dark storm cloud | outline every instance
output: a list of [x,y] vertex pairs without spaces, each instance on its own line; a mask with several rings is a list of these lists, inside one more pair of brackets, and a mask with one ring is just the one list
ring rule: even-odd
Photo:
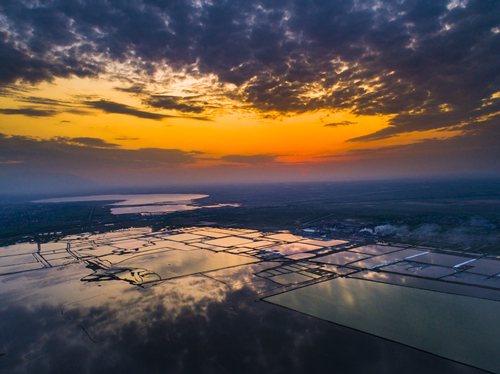
[[271,163],[276,162],[276,156],[270,155],[227,155],[222,157],[221,156],[221,160],[228,162],[254,165]]
[[[33,84],[39,83],[43,81],[51,81],[57,77],[67,78],[72,76],[83,77],[96,77],[98,73],[102,72],[102,68],[98,62],[88,62],[78,58],[74,50],[63,53],[58,52],[56,53],[50,48],[59,46],[57,39],[45,42],[46,49],[34,42],[34,44],[21,46],[8,32],[2,31],[0,34],[0,85],[5,85],[13,83],[19,80]],[[16,27],[30,26],[22,21]],[[43,32],[40,28],[35,26],[35,33]],[[8,4],[5,4],[0,11],[8,8]],[[24,30],[22,34],[27,34]]]
[[[10,84],[19,80],[35,83],[59,77],[99,75],[112,62],[127,63],[133,70],[150,76],[166,64],[175,71],[194,75],[213,74],[223,83],[234,83],[239,89],[232,97],[257,110],[296,113],[322,109],[347,110],[359,115],[393,115],[389,128],[351,141],[369,141],[407,132],[444,128],[473,121],[500,110],[500,101],[491,99],[493,94],[500,91],[500,34],[493,31],[500,26],[500,8],[495,1],[471,0],[455,4],[447,0],[403,1],[361,1],[349,0],[322,2],[310,0],[250,1],[239,0],[210,2],[145,0],[131,2],[86,0],[58,0],[43,2],[4,0],[0,6],[4,18],[0,44],[0,84]],[[148,105],[198,114],[203,106],[172,99],[151,99]],[[141,91],[140,84],[121,90],[136,94]],[[100,103],[110,110],[141,114]]]
[[22,108],[18,109],[0,109],[0,113],[6,115],[21,115],[29,117],[52,117],[58,114],[59,112],[55,110],[47,109],[25,108]]
[[358,122],[346,121],[340,121],[342,122],[338,122],[326,124],[325,123],[324,127],[332,127],[345,126],[355,124]]
[[136,150],[122,149],[113,144],[97,138],[55,138],[44,140],[22,136],[10,136],[0,133],[0,160],[14,160],[22,163],[24,167],[39,170],[44,170],[48,167],[51,171],[68,172],[77,169],[91,170],[100,169],[127,169],[182,165],[195,163],[197,155],[202,153],[196,151],[188,152],[176,149],[141,148]]

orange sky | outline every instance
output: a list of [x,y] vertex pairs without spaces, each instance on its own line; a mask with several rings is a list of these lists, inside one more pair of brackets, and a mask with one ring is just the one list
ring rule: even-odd
[[195,183],[225,181],[326,180],[461,175],[499,175],[500,72],[496,51],[500,50],[500,27],[497,8],[477,1],[452,1],[420,6],[409,2],[316,2],[289,0],[267,3],[258,1],[232,2],[178,1],[99,2],[70,0],[44,3],[12,2],[0,8],[0,175],[40,172],[54,172],[110,181],[165,183],[173,181]]
[[[206,111],[207,121],[196,120],[174,110],[154,110],[154,113],[187,117],[156,120],[140,118],[125,114],[107,113],[87,107],[83,102],[88,97],[121,103],[145,111],[151,111],[137,96],[118,91],[116,87],[128,87],[124,82],[85,78],[57,79],[51,83],[43,83],[35,87],[28,85],[21,86],[30,92],[8,97],[0,97],[0,106],[18,109],[26,106],[21,98],[30,96],[61,101],[82,112],[72,113],[63,112],[49,117],[32,117],[0,114],[2,119],[0,129],[3,133],[47,139],[57,137],[94,137],[127,149],[153,148],[180,149],[186,151],[196,150],[203,153],[203,159],[211,157],[210,165],[224,162],[216,159],[226,155],[271,155],[283,163],[307,162],[312,163],[319,162],[317,157],[342,155],[352,149],[373,148],[410,143],[438,135],[442,138],[455,133],[437,133],[433,131],[405,135],[368,143],[345,142],[349,139],[370,134],[387,127],[387,121],[394,116],[368,116],[354,115],[346,111],[336,111],[320,110],[303,113],[268,113],[245,107],[236,101],[225,100],[222,104],[213,95],[209,87],[199,93],[206,95],[208,104],[217,103],[220,107]],[[201,85],[193,79],[191,88],[184,83],[182,88],[152,86],[165,95],[182,95]],[[324,125],[348,121],[352,124],[329,127]],[[270,114],[278,118],[265,118]],[[36,108],[45,109],[42,104]],[[199,160],[206,165],[207,160]]]

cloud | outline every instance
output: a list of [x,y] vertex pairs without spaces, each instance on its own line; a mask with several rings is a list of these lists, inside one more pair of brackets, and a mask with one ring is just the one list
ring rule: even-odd
[[71,106],[72,104],[71,102],[65,101],[46,98],[33,96],[22,96],[24,97],[16,98],[16,102],[17,101],[33,104],[41,105],[58,106]]
[[117,137],[119,138],[115,138],[115,140],[130,141],[139,140],[139,138],[133,137]]
[[435,177],[452,176],[497,177],[500,170],[500,149],[498,145],[500,141],[500,127],[498,126],[500,114],[481,122],[474,122],[456,129],[459,134],[445,138],[433,138],[423,139],[410,144],[393,145],[375,148],[371,147],[349,150],[342,153],[336,152],[329,155],[314,157],[318,161],[316,174],[326,179],[328,175],[336,177],[353,178],[377,178]]
[[346,121],[340,121],[342,122],[338,122],[326,124],[325,123],[324,127],[332,127],[345,126],[355,124],[358,122]]
[[272,163],[276,162],[276,156],[270,155],[227,155],[220,158],[222,160],[227,162],[254,165]]
[[178,165],[193,164],[197,162],[196,156],[202,153],[197,151],[184,151],[177,149],[143,148],[139,149],[123,149],[116,145],[99,138],[63,138],[39,139],[31,137],[0,134],[0,160],[15,160],[21,162],[24,170],[35,170],[40,171],[48,169],[52,171],[72,173],[78,171],[132,169],[142,169],[174,166]]
[[408,155],[423,154],[448,154],[450,158],[454,158],[457,162],[461,159],[460,155],[463,154],[473,152],[500,156],[498,149],[498,142],[500,142],[500,130],[498,125],[500,122],[500,114],[479,123],[476,122],[460,127],[461,133],[446,139],[436,139],[438,138],[425,139],[411,144],[403,145],[396,145],[379,148],[374,148],[351,150],[347,154],[367,156],[373,157],[377,154],[396,154],[400,155],[404,154]]
[[[0,109],[0,113],[7,115],[22,115],[30,117],[52,117],[61,113],[68,113],[78,115],[91,115],[92,113],[87,110],[82,109],[79,105],[73,102],[33,96],[24,96],[12,95],[13,99],[18,102],[25,103],[34,104],[34,106],[25,106],[21,108],[12,108]],[[65,123],[69,121],[61,121]]]
[[182,112],[200,113],[204,111],[204,108],[195,104],[189,101],[191,100],[180,97],[164,95],[151,95],[148,99],[144,100],[145,104],[157,109],[176,110]]
[[86,137],[78,137],[74,138],[69,139],[71,142],[91,147],[108,148],[115,148],[119,146],[118,144],[110,143],[107,142],[102,139],[98,138]]
[[171,118],[175,116],[173,116],[156,113],[147,112],[127,105],[111,101],[101,100],[96,101],[87,101],[84,103],[95,109],[101,110],[105,113],[110,114],[122,114],[132,116],[139,118],[156,120],[158,121],[167,118]]
[[[67,78],[73,76],[82,77],[96,77],[103,69],[100,63],[91,59],[87,61],[83,58],[79,58],[69,53],[62,54],[56,53],[50,48],[60,46],[60,40],[46,40],[46,42],[37,46],[35,40],[27,45],[18,43],[9,32],[0,31],[0,85],[7,85],[21,81],[32,84],[36,84],[45,81],[52,82],[56,77]],[[22,20],[14,20],[10,19],[9,21],[18,23],[15,28],[20,27],[27,26],[27,23]],[[8,14],[9,4],[5,4],[2,10]],[[36,34],[42,31],[37,24],[34,29]],[[23,16],[18,14],[15,18]],[[44,37],[49,38],[50,34]],[[24,31],[20,35],[26,34]]]
[[[182,1],[167,3],[154,0],[138,0],[133,2],[59,1],[43,3],[5,0],[0,11],[5,29],[0,35],[0,85],[7,86],[19,81],[35,84],[57,78],[115,76],[118,65],[123,66],[122,77],[128,77],[130,86],[119,91],[142,95],[144,81],[155,82],[155,73],[169,77],[176,74],[186,79],[212,77],[221,95],[239,101],[244,107],[267,113],[301,113],[320,110],[348,111],[356,115],[392,115],[388,128],[351,141],[371,141],[410,132],[444,128],[468,123],[500,111],[500,100],[492,96],[500,90],[500,34],[495,32],[500,18],[500,8],[493,2],[470,0],[460,6],[448,7],[449,0],[441,0],[425,3],[382,0],[375,3],[350,0],[339,2],[318,2],[297,0],[204,2]],[[146,102],[153,107],[200,114],[205,106],[182,100],[176,96],[159,98],[151,96]],[[159,120],[165,117],[130,107],[101,101],[94,103],[95,107],[108,113],[118,113]],[[226,83],[235,85],[236,89],[224,89]]]
[[145,89],[145,85],[143,84],[135,84],[131,86],[126,88],[120,87],[114,87],[115,90],[128,93],[137,94],[141,94],[143,93]]
[[84,103],[89,106],[95,109],[101,110],[105,113],[110,114],[120,114],[132,116],[139,118],[155,120],[159,121],[168,118],[184,118],[203,121],[212,121],[211,119],[206,117],[192,116],[180,116],[168,115],[141,110],[128,105],[106,100],[101,100],[94,101],[85,101]]
[[28,108],[12,109],[0,109],[0,113],[6,115],[21,115],[29,117],[52,117],[58,114],[59,112],[54,110],[46,109],[40,109],[32,108],[26,107]]
[[56,108],[47,109],[47,108],[42,109],[39,107],[10,108],[0,109],[0,113],[6,115],[21,115],[29,117],[52,117],[57,115],[61,113],[69,113],[77,115],[90,115],[91,112],[84,110],[76,108],[69,108],[61,110]]

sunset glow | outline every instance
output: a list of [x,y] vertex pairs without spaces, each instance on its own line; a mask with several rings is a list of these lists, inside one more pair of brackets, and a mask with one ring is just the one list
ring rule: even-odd
[[498,7],[478,1],[438,3],[426,10],[417,4],[384,2],[336,2],[322,3],[287,1],[277,4],[262,2],[182,2],[176,5],[147,0],[130,3],[51,1],[35,2],[27,1],[5,1],[0,7],[0,130],[1,136],[0,172],[4,174],[39,171],[59,172],[89,178],[100,183],[122,183],[124,174],[128,184],[141,179],[143,183],[183,182],[210,183],[222,180],[302,180],[303,176],[318,180],[381,178],[402,176],[498,175],[498,121],[500,110]]

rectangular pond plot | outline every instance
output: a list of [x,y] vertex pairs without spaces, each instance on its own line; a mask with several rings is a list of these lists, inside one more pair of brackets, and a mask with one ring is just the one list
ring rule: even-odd
[[65,265],[79,261],[81,261],[71,256],[67,256],[67,257],[60,258],[46,259],[46,261],[51,265],[49,266],[55,267]]
[[101,246],[78,248],[75,249],[71,248],[71,251],[76,254],[76,255],[81,257],[84,256],[93,256],[98,257],[107,255],[112,254],[119,251],[120,250],[114,247],[110,246],[103,245],[105,246]]
[[333,265],[326,264],[320,267],[320,269],[326,271],[335,273],[342,276],[351,274],[356,272],[360,270],[350,268],[348,267]]
[[273,276],[266,279],[268,279],[276,283],[283,285],[295,284],[302,283],[304,282],[313,280],[314,278],[301,274],[297,273],[286,273],[288,274],[284,274]]
[[234,246],[245,245],[253,242],[253,240],[246,238],[244,238],[233,236],[229,237],[221,238],[209,240],[204,241],[205,244],[218,246],[222,247],[226,247],[226,248]]
[[6,266],[17,265],[25,264],[34,263],[38,262],[36,258],[31,254],[19,254],[21,255],[16,255],[0,257],[0,267]]
[[168,235],[164,235],[163,238],[174,241],[182,242],[187,241],[198,240],[200,241],[206,238],[205,236],[188,233],[180,233],[182,234]]
[[486,258],[482,258],[468,263],[465,265],[468,267],[467,272],[478,274],[491,276],[500,273],[500,261],[493,259]]
[[310,277],[314,279],[317,279],[322,277],[322,275],[308,271],[300,271],[298,274],[304,275]]
[[215,253],[201,249],[197,249],[192,251],[171,251],[151,254],[137,255],[120,262],[116,265],[122,268],[141,268],[155,273],[162,279],[168,279],[193,274],[211,271],[234,266],[257,262],[259,261],[250,257],[236,255],[223,252]]
[[223,247],[205,244],[206,243],[194,242],[196,243],[191,243],[188,245],[194,247],[199,248],[206,249],[214,251],[224,251],[228,249],[224,247]]
[[272,275],[280,275],[285,274],[275,269],[270,269],[272,270],[268,270],[267,272]]
[[248,238],[257,238],[262,237],[263,234],[259,232],[251,232],[242,234],[239,235]]
[[200,248],[190,245],[179,242],[166,240],[165,241],[161,243],[161,247],[164,248],[176,249],[186,251],[190,251],[199,249]]
[[57,255],[68,256],[69,254],[67,250],[65,249],[61,250],[45,251],[40,251],[39,254],[43,256],[48,255]]
[[263,299],[269,302],[329,321],[426,351],[443,357],[500,374],[500,355],[498,355],[498,341],[500,334],[500,303],[494,301],[379,283],[350,278],[338,278],[311,285]]
[[260,263],[250,264],[228,268],[204,273],[207,276],[214,279],[222,282],[230,286],[237,286],[250,283],[262,280],[254,274],[260,273],[272,267],[276,267],[276,263],[270,263],[262,262]]
[[301,243],[295,242],[297,243],[291,243],[279,245],[264,248],[266,249],[264,250],[278,252],[283,254],[288,255],[310,251],[321,249],[321,247],[313,245]]
[[35,243],[18,243],[20,244],[16,244],[8,246],[0,247],[0,257],[5,256],[19,255],[23,254],[36,253],[38,250],[38,245]]
[[315,261],[322,263],[338,265],[345,265],[352,262],[358,261],[364,259],[372,257],[366,254],[356,253],[348,251],[344,251],[342,252],[338,252],[328,255],[316,258]]
[[68,244],[67,242],[51,242],[47,243],[44,243],[40,244],[40,251],[42,252],[51,251],[64,250],[67,248]]
[[42,259],[44,259],[50,263],[51,259],[52,260],[63,258],[74,258],[72,259],[76,258],[72,256],[67,252],[61,252],[59,253],[48,253],[40,255],[44,258]]
[[237,254],[254,251],[254,249],[250,248],[242,247],[238,247],[236,248],[230,249],[228,250],[226,249],[228,253],[232,253]]
[[236,235],[240,236],[251,235],[257,233],[258,233],[258,231],[250,229],[241,229],[234,228],[230,229],[219,229],[219,231],[223,231],[221,232],[227,231],[232,233],[232,235]]
[[285,258],[293,260],[301,260],[303,259],[315,257],[317,255],[310,253],[297,253],[299,254],[294,254],[286,256],[285,257]]
[[268,235],[264,237],[266,238],[288,242],[295,242],[303,239],[305,238],[301,236],[291,235],[293,234],[280,233],[282,234],[278,234]]
[[[169,248],[169,246],[173,243],[184,244],[182,243],[174,242],[169,240],[159,239],[160,240],[154,242],[150,242],[149,245],[141,247],[134,249],[138,252],[142,252],[156,249]],[[115,249],[115,251],[120,251],[116,249]]]
[[455,270],[447,267],[435,266],[433,265],[423,264],[412,262],[404,261],[394,264],[385,266],[378,268],[382,271],[384,271],[408,275],[418,276],[430,278],[439,278],[447,276],[456,272]]
[[461,272],[449,276],[442,279],[444,280],[480,286],[489,287],[500,289],[500,277],[490,277],[483,275],[476,274],[465,272]]
[[115,241],[108,244],[112,246],[121,249],[135,249],[151,244],[147,241],[135,239],[127,239],[129,240]]
[[73,241],[69,241],[70,247],[72,249],[88,247],[95,245],[96,244],[92,241],[82,240],[75,240]]
[[218,232],[219,233],[227,235],[225,236],[230,236],[239,235],[241,234],[253,232],[254,231],[248,230],[231,230],[216,228],[210,228],[210,231]]
[[195,230],[197,231],[193,231],[193,234],[209,237],[214,238],[218,238],[230,236],[228,234],[210,230]]
[[396,261],[400,260],[417,255],[424,252],[412,249],[405,249],[398,251],[383,255],[371,257],[371,258],[356,262],[352,263],[353,266],[364,268],[369,268]]
[[[110,265],[119,263],[127,259],[137,255],[137,253],[131,252],[127,252],[129,253],[125,253],[111,254],[98,257],[99,262],[104,263]],[[81,259],[84,260],[88,260],[85,258]]]
[[447,254],[430,252],[414,258],[412,261],[436,265],[451,267],[461,264],[468,261],[472,260],[474,258]]
[[340,245],[348,243],[348,241],[340,240],[331,240],[311,239],[307,239],[305,240],[301,240],[301,243],[303,243],[315,245],[323,247],[328,247]]
[[359,247],[353,248],[350,251],[368,254],[375,255],[381,255],[401,250],[402,248],[400,247],[386,246],[374,244],[370,244],[372,245],[367,245]]
[[500,301],[500,290],[489,289],[466,284],[453,283],[448,281],[420,278],[401,274],[378,271],[365,270],[351,274],[348,277],[384,283],[428,290],[466,296],[470,296],[484,299]]
[[120,240],[124,238],[128,238],[134,234],[128,234],[126,231],[122,230],[117,230],[119,231],[110,232],[99,234],[92,234],[87,237],[91,240],[106,240],[110,241],[115,240]]
[[268,247],[273,245],[277,243],[275,241],[263,240],[257,240],[259,241],[255,241],[248,243],[240,245],[249,248],[255,248]]
[[71,241],[77,241],[83,238],[85,238],[88,236],[86,235],[82,233],[83,234],[78,234],[68,235],[64,237],[64,240]]
[[42,263],[38,262],[34,262],[32,263],[20,264],[0,267],[0,275],[4,275],[18,273],[32,270],[36,270],[41,269],[45,267]]

